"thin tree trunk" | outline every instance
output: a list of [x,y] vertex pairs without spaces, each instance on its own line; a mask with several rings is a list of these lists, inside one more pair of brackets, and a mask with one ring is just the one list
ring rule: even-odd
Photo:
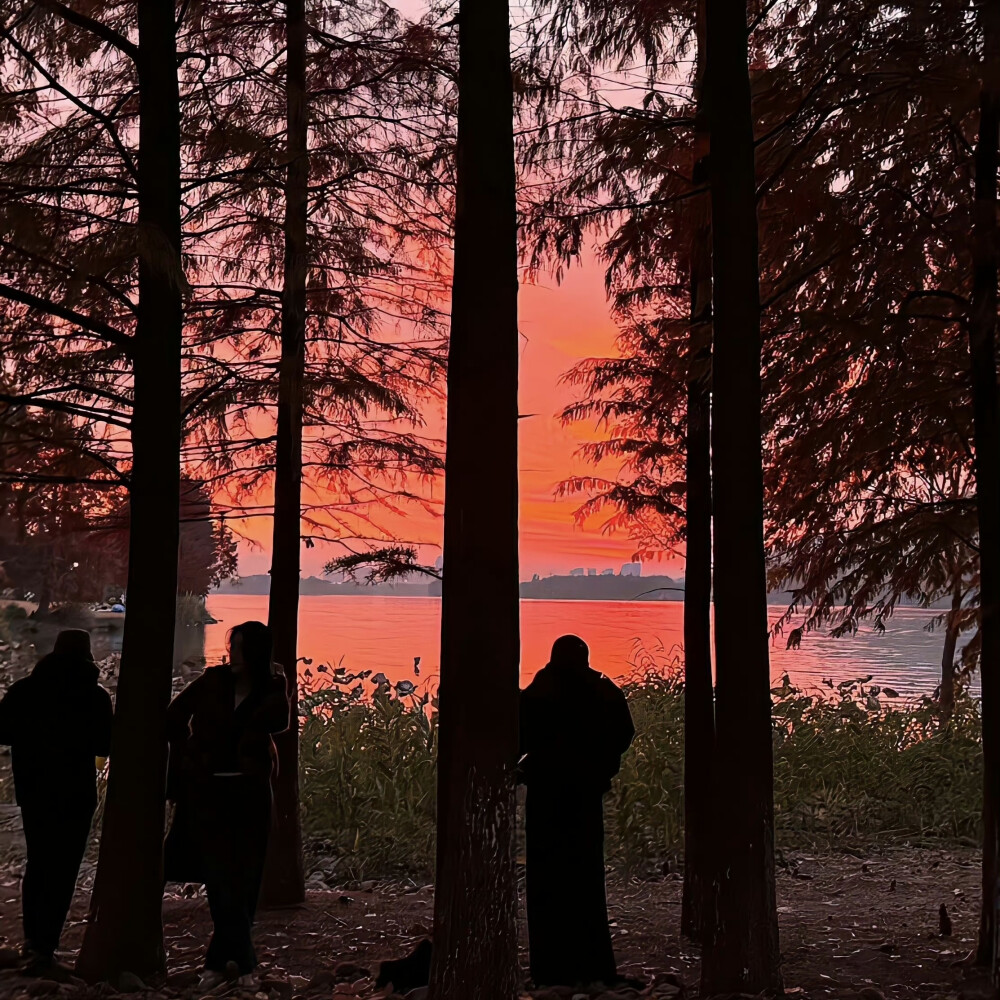
[[138,5],[138,70],[140,105],[138,177],[139,306],[134,344],[134,392],[131,436],[133,461],[130,484],[128,599],[112,743],[111,763],[92,913],[79,958],[78,970],[87,980],[110,980],[126,970],[142,977],[163,971],[165,963],[161,917],[165,779],[166,767],[165,714],[171,691],[177,575],[181,425],[180,360],[183,316],[180,205],[180,117],[177,72],[175,9],[171,0],[146,0]]
[[52,601],[52,588],[49,579],[50,572],[47,567],[45,571],[45,576],[41,586],[39,594],[36,599],[37,605],[35,610],[32,615],[37,618],[44,618],[49,614]]
[[939,699],[940,714],[944,720],[952,718],[955,701],[955,656],[959,632],[958,623],[958,616],[962,603],[962,589],[957,587],[952,596],[951,612],[947,620],[944,646],[942,656],[942,669]]
[[[708,198],[703,196],[696,198],[694,210],[699,215],[690,246],[690,328],[688,340],[687,432],[686,443],[686,538],[684,612],[685,695],[684,764],[685,856],[681,922],[682,934],[694,940],[702,941],[708,916],[711,879],[709,843],[711,834],[714,739],[714,700],[711,654],[711,600],[712,572],[710,432],[711,340],[711,231]],[[705,3],[698,4],[698,40],[695,131],[692,182],[696,189],[708,181],[708,140],[703,88]]]
[[514,1000],[519,982],[516,922],[517,895],[513,860],[514,776],[518,744],[519,619],[517,523],[517,385],[518,379],[517,262],[512,81],[509,51],[509,15],[506,0],[461,0],[459,11],[460,58],[454,277],[449,359],[438,773],[438,828],[433,960],[430,991],[431,1000]]
[[273,784],[275,816],[262,889],[262,904],[271,906],[292,905],[304,901],[305,895],[299,798],[298,743],[297,624],[300,574],[303,389],[305,362],[308,190],[309,170],[307,146],[306,49],[307,35],[305,0],[288,0],[286,7],[286,92],[288,161],[285,190],[285,249],[275,473],[272,560],[269,605],[269,624],[273,631],[275,661],[284,667],[292,711],[290,729],[276,737],[278,765]]
[[973,286],[969,328],[972,383],[976,485],[980,549],[982,735],[984,761],[982,898],[978,961],[996,966],[994,951],[994,901],[998,867],[998,810],[1000,806],[1000,579],[1000,408],[998,402],[995,337],[996,327],[998,262],[997,249],[997,176],[1000,135],[1000,0],[984,0],[979,9],[983,35],[983,56],[979,135],[975,152],[975,196],[973,224]]
[[716,682],[716,759],[717,817],[713,840],[716,918],[707,937],[702,966],[702,994],[755,993],[781,988],[773,854],[773,767],[763,519],[761,341],[754,147],[745,2],[707,4],[707,95],[709,111],[713,259],[712,460]]

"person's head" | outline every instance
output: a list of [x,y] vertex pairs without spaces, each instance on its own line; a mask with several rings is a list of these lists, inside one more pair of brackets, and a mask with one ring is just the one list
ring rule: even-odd
[[88,631],[81,629],[69,629],[58,632],[52,653],[62,656],[82,660],[93,663],[93,656],[91,648],[91,638]]
[[248,621],[236,626],[229,631],[228,640],[230,668],[234,675],[246,674],[257,684],[271,675],[272,635],[268,626],[258,621]]
[[550,658],[550,665],[554,667],[589,667],[589,649],[586,643],[578,636],[570,634],[559,638],[554,642]]

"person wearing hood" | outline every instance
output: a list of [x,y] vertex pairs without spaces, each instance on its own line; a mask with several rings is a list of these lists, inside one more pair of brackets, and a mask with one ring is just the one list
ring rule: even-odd
[[10,745],[16,802],[20,808],[28,857],[22,882],[23,952],[29,968],[40,972],[51,967],[72,900],[81,863],[84,856],[97,803],[97,761],[110,755],[113,708],[109,693],[99,684],[99,671],[91,652],[89,632],[74,629],[59,632],[53,652],[43,657],[28,676],[14,683],[0,701],[0,744]]
[[608,920],[605,881],[603,800],[635,733],[625,694],[609,679],[590,667],[588,645],[576,635],[565,635],[554,642],[550,661],[521,693],[520,712],[521,777],[527,787],[525,825],[526,847],[526,888],[530,967],[535,986],[569,986],[619,982]]

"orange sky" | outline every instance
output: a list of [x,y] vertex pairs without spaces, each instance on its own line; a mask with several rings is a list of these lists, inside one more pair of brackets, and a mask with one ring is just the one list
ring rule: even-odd
[[[596,519],[583,529],[574,524],[575,499],[555,499],[554,488],[565,476],[593,471],[574,454],[580,443],[591,437],[595,428],[581,424],[566,429],[556,417],[561,407],[574,398],[574,388],[560,384],[560,377],[581,358],[613,353],[616,329],[609,315],[600,265],[591,260],[585,266],[571,270],[560,286],[548,278],[535,285],[522,284],[519,298],[520,328],[524,341],[521,363],[520,413],[536,415],[520,421],[521,545],[521,578],[567,572],[576,567],[617,570],[631,558],[634,548],[625,535],[605,535]],[[244,575],[268,571],[270,519],[258,519],[241,529],[261,544],[242,544],[240,570]],[[440,542],[441,520],[415,512],[403,519],[380,518],[382,523],[411,540],[432,543]],[[319,575],[326,560],[339,553],[331,546],[320,544],[302,552],[303,575]],[[424,546],[420,556],[430,563],[441,552],[430,544]],[[674,561],[645,571],[680,572],[681,563]],[[441,489],[433,490],[440,499]]]

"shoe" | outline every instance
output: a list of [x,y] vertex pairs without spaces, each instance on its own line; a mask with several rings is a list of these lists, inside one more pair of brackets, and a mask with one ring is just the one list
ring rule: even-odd
[[243,989],[252,989],[256,991],[258,984],[257,978],[251,973],[240,975],[236,981],[237,986]]
[[201,973],[198,984],[198,989],[208,992],[213,990],[226,982],[226,976],[217,970],[205,969]]

